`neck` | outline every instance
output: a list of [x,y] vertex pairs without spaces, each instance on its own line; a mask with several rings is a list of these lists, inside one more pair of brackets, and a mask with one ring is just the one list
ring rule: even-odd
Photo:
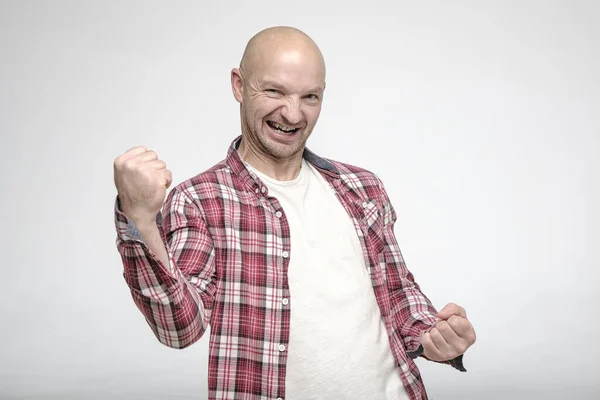
[[273,179],[280,181],[290,181],[295,179],[298,175],[301,169],[302,159],[302,151],[295,154],[288,158],[280,159],[267,155],[257,150],[252,144],[247,142],[243,136],[237,152],[243,160],[257,170]]

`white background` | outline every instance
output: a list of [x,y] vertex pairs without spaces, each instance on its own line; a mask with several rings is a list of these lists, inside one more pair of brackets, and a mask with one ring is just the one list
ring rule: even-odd
[[451,301],[464,305],[478,333],[478,343],[464,356],[469,373],[460,373],[446,366],[419,361],[426,385],[433,399],[597,398],[600,394],[598,301],[600,142],[600,3],[593,1],[374,1],[353,3],[345,1],[171,1],[2,1],[0,7],[0,72],[2,288],[0,306],[0,398],[31,399],[64,398],[182,399],[206,397],[208,335],[186,351],[171,350],[158,343],[131,299],[114,242],[112,162],[118,154],[139,143],[156,150],[173,171],[175,184],[200,172],[224,158],[230,141],[239,134],[238,106],[230,91],[229,71],[238,64],[246,42],[255,32],[272,25],[291,25],[303,29],[320,45],[328,65],[327,89],[322,115],[308,146],[318,154],[368,168],[383,178],[399,216],[396,232],[409,268],[438,308]]

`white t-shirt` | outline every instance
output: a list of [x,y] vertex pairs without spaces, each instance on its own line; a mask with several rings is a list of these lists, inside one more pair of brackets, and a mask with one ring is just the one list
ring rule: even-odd
[[313,166],[303,160],[301,171],[294,181],[277,181],[248,166],[268,187],[270,195],[280,202],[290,227],[291,243],[289,270],[291,325],[286,380],[286,400],[309,400],[313,399],[400,400],[408,398],[392,355],[385,326],[378,307],[357,234],[352,221],[328,183]]

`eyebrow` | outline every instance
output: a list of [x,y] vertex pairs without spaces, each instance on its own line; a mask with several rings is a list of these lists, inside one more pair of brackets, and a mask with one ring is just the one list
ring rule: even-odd
[[278,89],[283,89],[283,86],[273,81],[272,81],[266,80],[268,81],[264,81],[261,86],[266,87],[272,87]]
[[[272,87],[276,89],[281,90],[285,89],[285,87],[275,82],[270,80],[267,80],[263,82],[262,86],[265,87]],[[324,91],[324,89],[320,86],[316,86],[305,92],[308,93],[320,93]]]

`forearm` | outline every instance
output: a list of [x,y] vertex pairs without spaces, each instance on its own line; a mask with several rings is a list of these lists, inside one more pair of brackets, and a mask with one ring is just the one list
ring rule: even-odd
[[171,264],[166,245],[156,222],[150,223],[145,223],[133,220],[144,243],[155,257],[167,270],[171,270]]
[[385,278],[391,301],[391,313],[394,320],[394,324],[404,343],[404,348],[410,353],[417,353],[421,344],[421,336],[435,325],[437,312],[430,301],[422,292],[419,286],[415,281],[413,276],[406,266],[395,236],[394,227],[397,217],[396,213],[382,185],[382,193],[381,203],[384,224],[381,233],[384,240],[383,256],[385,263]]
[[414,352],[420,347],[422,335],[434,327],[437,320],[436,316],[437,312],[431,302],[421,291],[418,285],[411,278],[403,277],[401,285],[392,296],[395,300],[392,307],[396,308],[394,315],[396,319],[396,326],[398,326],[404,345],[408,352]]
[[[398,300],[393,306],[395,309],[394,315],[396,319],[395,323],[399,328],[400,335],[405,347],[408,356],[414,359],[421,356],[427,359],[424,349],[423,342],[424,335],[435,327],[438,319],[436,310],[429,300],[421,291],[418,285],[415,283],[411,274],[407,273],[402,279],[402,289],[398,289],[397,293],[392,296]],[[461,354],[460,356],[440,363],[448,364],[460,371],[466,371],[463,365],[463,358]]]
[[[438,313],[432,303],[425,295],[406,266],[395,236],[394,225],[397,219],[396,213],[380,180],[380,201],[383,224],[381,228],[381,234],[384,244],[382,251],[384,264],[386,287],[389,298],[389,309],[385,309],[392,318],[393,336],[402,342],[403,349],[410,358],[416,358],[421,356],[426,358],[424,352],[423,339],[436,325],[438,321]],[[462,361],[462,355],[444,362],[461,371],[465,371]]]
[[[191,284],[187,274],[195,275],[196,271],[191,271],[189,266],[185,264],[188,260],[180,258],[182,249],[186,248],[188,253],[194,250],[186,246],[182,238],[192,238],[201,233],[191,227],[185,230],[178,229],[176,233],[171,233],[171,244],[167,241],[162,224],[162,217],[158,215],[153,224],[140,223],[139,227],[119,209],[118,199],[115,205],[115,222],[117,230],[117,247],[123,262],[123,274],[134,301],[159,341],[169,347],[182,348],[189,346],[200,338],[207,328],[212,306],[212,295],[211,272]],[[197,266],[201,270],[212,271],[212,262],[206,258],[206,266]],[[182,269],[188,272],[183,274]]]
[[388,226],[384,229],[386,240],[386,246],[384,250],[387,286],[392,300],[392,314],[395,320],[395,324],[401,335],[406,349],[410,352],[415,351],[420,345],[421,336],[435,325],[437,312],[429,299],[424,295],[411,272],[407,268],[394,235],[392,226]]
[[[118,246],[124,265],[124,277],[137,307],[142,313],[149,326],[159,341],[166,346],[176,348],[185,348],[200,339],[207,328],[209,317],[201,298],[196,289],[180,274],[173,274],[150,248],[141,243],[123,243]],[[169,256],[163,244],[164,253],[167,260]],[[179,271],[174,264],[174,270]]]

